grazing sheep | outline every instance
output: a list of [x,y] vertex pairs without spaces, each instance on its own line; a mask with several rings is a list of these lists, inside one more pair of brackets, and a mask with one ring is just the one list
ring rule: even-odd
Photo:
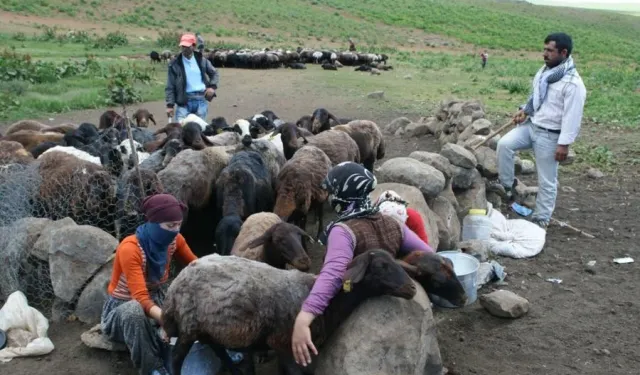
[[0,166],[12,164],[28,164],[35,159],[20,143],[13,141],[0,141]]
[[291,62],[293,63],[286,64],[285,67],[288,68],[300,70],[308,69],[304,63],[296,62]]
[[321,65],[322,69],[327,70],[337,70],[337,68],[335,64],[329,63],[325,63]]
[[276,268],[285,269],[286,264],[291,264],[294,268],[304,271],[308,271],[311,263],[304,246],[304,237],[312,238],[306,232],[290,224],[281,221],[279,217],[273,213],[267,212],[259,212],[249,216],[242,226],[231,251],[231,255],[242,257],[266,263]]
[[367,71],[371,71],[372,67],[368,65],[361,65],[353,70],[357,71],[361,71],[365,72]]
[[[236,216],[244,220],[253,213],[267,211],[272,211],[274,200],[272,177],[260,153],[253,151],[239,151],[232,156],[228,164],[221,172],[215,183],[216,189],[217,207],[220,217]],[[224,233],[222,238],[216,238],[217,243],[225,241],[227,247],[217,246],[217,251],[221,254],[228,254],[235,239],[231,233]],[[220,222],[219,227],[225,224]]]
[[467,300],[467,296],[465,291],[454,271],[454,267],[452,261],[445,257],[436,254],[419,251],[413,251],[396,262],[402,266],[408,274],[424,287],[426,292],[438,296],[447,300],[452,304],[459,307],[464,306]]
[[132,116],[135,122],[138,127],[148,127],[148,122],[151,121],[154,125],[158,125],[157,124],[153,116],[148,110],[144,109],[138,109],[138,110],[134,112],[133,116]]
[[163,61],[167,61],[171,60],[172,55],[171,51],[167,50],[163,50],[160,54],[160,56]]
[[359,163],[361,159],[357,143],[347,134],[343,131],[333,130],[328,130],[307,138],[308,142],[306,144],[312,145],[317,147],[324,151],[331,161],[333,166],[345,161],[351,161]]
[[48,149],[41,154],[38,158],[42,158],[45,155],[51,152],[63,152],[67,154],[72,155],[82,160],[98,165],[102,165],[100,158],[92,155],[86,152],[71,146],[61,146],[57,145]]
[[116,112],[112,110],[107,110],[100,116],[98,129],[106,129],[112,127],[117,123],[121,122],[124,119],[121,115]]
[[385,144],[383,135],[378,126],[375,122],[367,120],[354,120],[344,125],[338,125],[332,128],[334,130],[343,131],[350,135],[359,146],[360,158],[363,164],[368,170],[373,171],[374,164],[378,160],[384,158],[385,154]]
[[330,120],[332,120],[339,124],[341,123],[336,117],[324,108],[318,108],[313,112],[311,117],[312,129],[310,129],[313,134],[317,134],[323,131],[331,129]]
[[27,150],[31,149],[35,147],[41,143],[49,141],[59,143],[57,144],[62,144],[65,136],[64,134],[56,133],[43,133],[39,131],[33,130],[21,130],[0,138],[0,140],[9,141],[14,141],[20,143]]
[[[169,337],[178,337],[173,352],[173,373],[179,375],[183,361],[193,342],[197,340],[210,346],[235,375],[240,372],[234,366],[224,348],[239,350],[265,348],[274,349],[283,363],[294,366],[291,348],[291,334],[296,316],[314,284],[316,276],[296,270],[279,270],[264,263],[238,257],[211,255],[195,261],[181,271],[169,287],[163,307],[163,326]],[[321,346],[350,314],[367,298],[383,295],[389,295],[411,300],[416,294],[415,284],[401,266],[396,263],[388,252],[380,250],[371,250],[355,257],[348,265],[344,277],[349,287],[340,290],[322,315],[315,318],[310,327],[312,339],[316,346]]]
[[41,131],[47,131],[48,126],[37,121],[31,120],[23,120],[16,122],[9,126],[5,134],[5,136],[18,132],[22,130]]
[[149,55],[151,60],[151,63],[157,63],[161,62],[160,55],[159,53],[155,51],[151,51]]
[[51,152],[43,155],[36,161],[37,169],[40,179],[37,196],[33,198],[37,209],[33,217],[46,217],[52,220],[59,220],[68,216],[79,225],[91,225],[102,229],[115,236],[116,187],[113,179],[109,172],[102,166],[81,159],[65,152]]
[[281,170],[277,178],[275,206],[273,212],[284,221],[294,222],[300,229],[306,229],[307,216],[310,209],[315,210],[318,227],[317,238],[323,230],[323,206],[328,197],[327,191],[321,188],[321,184],[332,166],[329,158],[322,150],[314,146],[306,145],[299,149]]
[[282,145],[282,149],[285,159],[287,160],[291,159],[299,147],[298,142],[298,137],[302,138],[304,142],[307,142],[306,136],[312,136],[313,134],[309,131],[303,128],[300,128],[291,123],[286,123],[281,126],[271,133],[270,137],[273,138],[278,135],[280,135]]

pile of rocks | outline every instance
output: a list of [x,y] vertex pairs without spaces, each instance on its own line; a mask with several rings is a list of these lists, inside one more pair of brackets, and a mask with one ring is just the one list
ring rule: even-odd
[[113,255],[118,243],[114,237],[99,228],[86,225],[77,225],[70,217],[57,220],[28,217],[16,221],[9,226],[0,227],[0,248],[4,249],[4,266],[0,273],[0,298],[4,299],[15,290],[25,291],[34,307],[42,308],[51,306],[51,321],[60,321],[74,315],[81,321],[87,323],[99,323],[102,306],[106,298],[107,287],[112,271]]

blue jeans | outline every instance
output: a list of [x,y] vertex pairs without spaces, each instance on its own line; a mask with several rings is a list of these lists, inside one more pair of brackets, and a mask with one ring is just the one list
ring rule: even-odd
[[536,163],[539,190],[537,196],[535,209],[532,218],[541,219],[548,223],[552,216],[555,206],[558,180],[557,178],[559,162],[555,160],[555,155],[559,134],[549,132],[536,127],[528,118],[524,123],[511,130],[498,141],[497,151],[499,178],[502,185],[509,187],[513,186],[514,178],[514,164],[515,150],[533,149]]
[[[187,375],[216,375],[220,370],[222,366],[221,361],[208,345],[204,345],[199,342],[195,342],[188,353],[182,365],[182,374]],[[164,356],[165,367],[170,373],[172,370],[172,345],[168,345],[168,349]],[[227,351],[234,363],[239,363],[243,358],[242,353],[227,350]]]
[[188,97],[186,106],[184,107],[179,106],[175,105],[174,121],[179,122],[183,119],[190,114],[195,114],[199,117],[205,121],[208,114],[208,103],[204,97]]

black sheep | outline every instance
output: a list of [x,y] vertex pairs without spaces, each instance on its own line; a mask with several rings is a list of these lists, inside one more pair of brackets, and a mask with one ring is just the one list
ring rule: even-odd
[[336,117],[324,108],[318,108],[312,113],[311,120],[311,129],[310,129],[313,134],[317,134],[321,132],[326,130],[330,130],[331,126],[330,120],[332,120],[339,124],[340,122]]
[[236,216],[243,220],[253,213],[265,211],[272,211],[274,203],[274,193],[272,185],[272,177],[267,166],[259,153],[254,151],[239,151],[230,159],[229,163],[221,172],[215,184],[216,188],[217,209],[222,219],[218,224],[217,228],[223,235],[224,239],[218,236],[216,241],[221,244],[217,251],[222,254],[230,251],[237,234],[219,229],[228,226],[230,222],[238,222],[226,217]]
[[294,62],[286,65],[284,66],[286,67],[299,70],[307,69],[305,64],[303,63],[298,62]]
[[150,54],[151,63],[157,62],[160,63],[161,61],[161,59],[159,53],[155,51],[151,51]]
[[208,146],[214,145],[203,135],[201,126],[194,122],[189,122],[185,124],[182,130],[182,139],[185,145],[195,150],[201,150]]
[[51,141],[48,141],[41,143],[35,147],[30,150],[29,151],[36,160],[42,153],[43,153],[49,149],[59,145],[60,144]]
[[337,70],[337,67],[333,64],[327,62],[327,63],[322,64],[322,69],[327,70]]

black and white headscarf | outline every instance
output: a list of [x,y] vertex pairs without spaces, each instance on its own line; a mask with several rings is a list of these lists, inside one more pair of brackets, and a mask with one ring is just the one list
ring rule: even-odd
[[372,214],[378,212],[378,207],[373,205],[368,194],[375,189],[377,182],[376,177],[362,165],[354,162],[343,162],[332,168],[322,183],[322,188],[330,193],[329,203],[338,214],[338,218],[329,224],[319,240],[324,244],[331,228],[339,222],[354,218],[367,216]]

